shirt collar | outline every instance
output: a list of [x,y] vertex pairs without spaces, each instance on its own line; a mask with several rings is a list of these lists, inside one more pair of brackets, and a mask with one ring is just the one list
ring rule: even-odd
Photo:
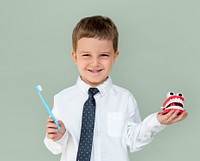
[[[103,95],[109,91],[112,86],[112,81],[110,76],[109,76],[106,81],[101,84],[95,88],[99,88],[98,89],[101,95]],[[88,93],[88,89],[92,87],[92,86],[86,83],[82,80],[80,76],[79,76],[76,83],[77,88],[79,88],[83,93],[87,95]]]

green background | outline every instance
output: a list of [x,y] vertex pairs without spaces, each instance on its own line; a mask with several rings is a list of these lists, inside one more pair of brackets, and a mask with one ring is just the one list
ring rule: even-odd
[[80,19],[86,16],[97,15],[103,15],[111,17],[118,27],[120,35],[119,48],[120,54],[111,74],[114,83],[130,90],[136,98],[140,109],[141,115],[143,119],[150,114],[154,112],[159,111],[162,104],[168,91],[182,92],[185,97],[185,108],[189,113],[188,118],[184,121],[170,126],[157,135],[152,143],[148,145],[141,151],[130,154],[131,161],[145,161],[149,160],[156,161],[187,161],[189,160],[196,161],[200,159],[199,148],[200,150],[200,134],[199,123],[200,105],[199,101],[200,91],[200,77],[199,73],[200,69],[200,49],[199,45],[200,39],[200,2],[197,0],[0,0],[0,105],[1,117],[0,144],[0,161],[58,161],[60,157],[52,154],[46,149],[43,143],[45,132],[46,119],[48,115],[39,98],[35,91],[34,86],[41,83],[43,90],[43,94],[49,105],[53,105],[53,96],[61,90],[74,84],[78,75],[77,69],[71,57],[71,33],[73,28]]

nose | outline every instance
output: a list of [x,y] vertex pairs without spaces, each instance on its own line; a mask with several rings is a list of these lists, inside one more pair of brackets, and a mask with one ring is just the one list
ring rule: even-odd
[[97,66],[99,63],[99,59],[97,58],[93,58],[91,61],[91,65],[93,66]]

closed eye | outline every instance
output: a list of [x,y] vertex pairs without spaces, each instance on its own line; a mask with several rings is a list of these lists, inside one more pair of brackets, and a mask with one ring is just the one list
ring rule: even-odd
[[82,54],[83,57],[89,57],[91,55],[89,54]]
[[99,56],[105,58],[111,56],[108,54],[102,54]]

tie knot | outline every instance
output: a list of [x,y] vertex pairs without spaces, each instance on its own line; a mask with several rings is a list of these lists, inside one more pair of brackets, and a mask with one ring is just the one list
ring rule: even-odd
[[99,92],[100,91],[96,88],[89,88],[88,92],[89,96],[93,96]]

